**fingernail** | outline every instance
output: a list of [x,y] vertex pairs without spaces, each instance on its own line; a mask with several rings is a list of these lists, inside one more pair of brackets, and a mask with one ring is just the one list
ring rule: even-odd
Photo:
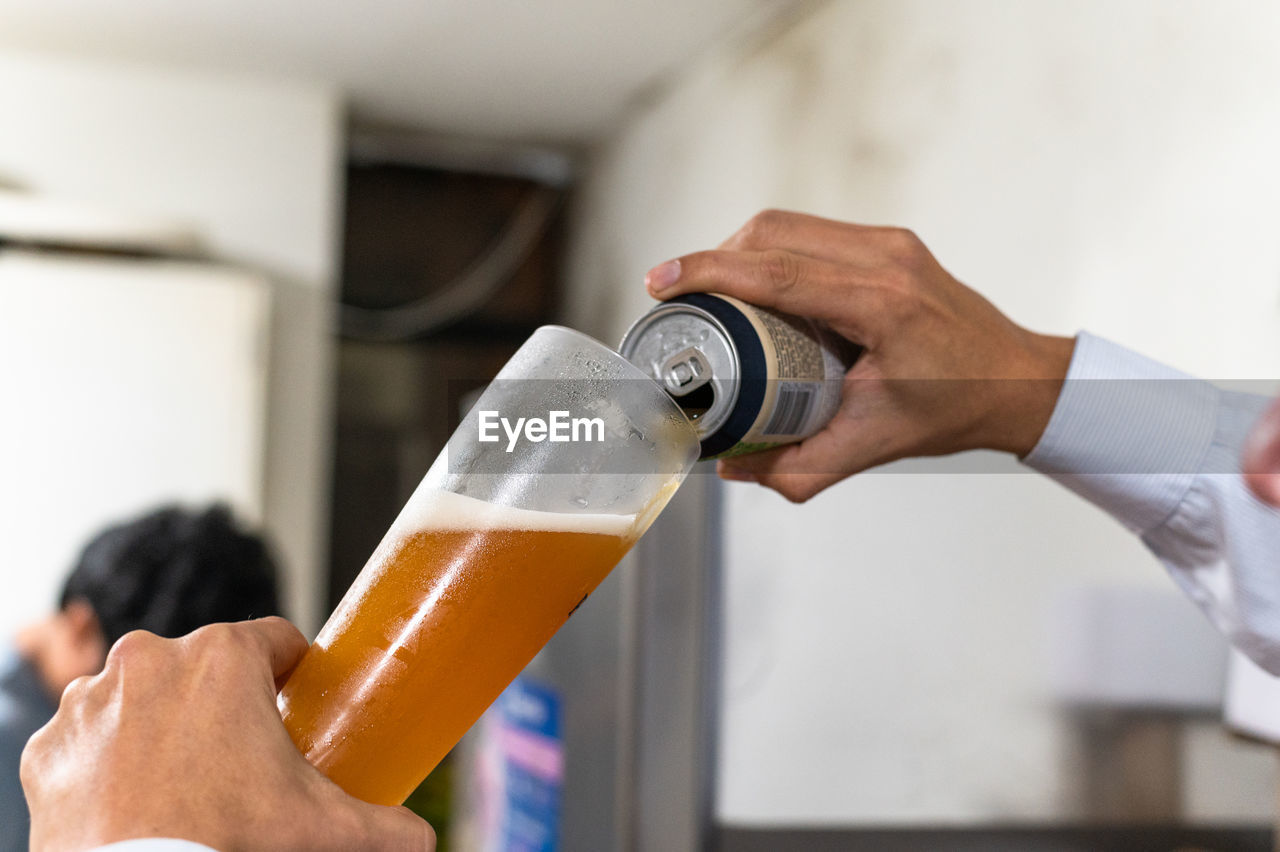
[[754,474],[743,469],[726,464],[721,464],[717,472],[722,479],[741,482],[758,482],[758,477]]
[[678,281],[681,273],[681,265],[679,260],[673,260],[664,263],[650,270],[645,279],[645,283],[649,290],[656,293],[669,288]]

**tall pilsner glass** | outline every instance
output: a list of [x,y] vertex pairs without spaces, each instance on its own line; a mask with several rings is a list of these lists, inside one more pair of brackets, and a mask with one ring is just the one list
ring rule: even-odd
[[519,349],[469,413],[419,485],[282,690],[278,703],[291,737],[308,760],[349,793],[374,804],[399,804],[408,796],[617,563],[655,518],[699,456],[699,441],[690,423],[661,387],[611,349],[579,333],[559,327],[543,327]]

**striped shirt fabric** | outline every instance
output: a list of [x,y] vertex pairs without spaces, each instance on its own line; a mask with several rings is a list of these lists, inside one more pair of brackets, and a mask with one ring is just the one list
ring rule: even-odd
[[1081,332],[1059,400],[1040,442],[1023,461],[1103,509],[1141,537],[1146,546],[1162,561],[1177,584],[1235,646],[1264,670],[1280,675],[1280,510],[1262,503],[1248,490],[1240,474],[1241,449],[1248,433],[1270,402],[1265,396],[1224,389],[1182,373],[1096,336]]

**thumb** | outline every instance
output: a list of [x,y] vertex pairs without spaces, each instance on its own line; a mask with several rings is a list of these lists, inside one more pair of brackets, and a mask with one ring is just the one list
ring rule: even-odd
[[406,807],[400,806],[394,807],[374,805],[353,799],[363,824],[364,836],[347,848],[391,852],[436,852],[436,836],[432,827],[424,820]]
[[269,669],[269,676],[278,690],[283,684],[284,680],[305,654],[309,644],[297,627],[280,616],[270,616],[257,619],[234,623],[232,628],[246,637],[259,649],[264,668]]

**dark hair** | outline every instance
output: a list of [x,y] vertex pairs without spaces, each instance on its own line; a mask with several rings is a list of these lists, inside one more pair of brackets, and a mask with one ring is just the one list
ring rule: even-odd
[[59,604],[64,608],[73,600],[87,601],[96,615],[108,646],[133,629],[144,629],[164,637],[177,637],[210,623],[279,614],[276,566],[262,537],[241,530],[226,505],[218,504],[199,512],[168,506],[131,522],[107,528],[88,543],[65,584]]

